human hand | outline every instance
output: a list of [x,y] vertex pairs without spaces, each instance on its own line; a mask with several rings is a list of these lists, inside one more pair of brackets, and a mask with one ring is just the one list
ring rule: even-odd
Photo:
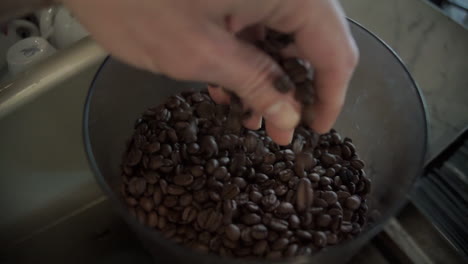
[[[99,43],[116,57],[134,66],[155,72],[160,72],[177,79],[201,81],[218,84],[235,92],[254,113],[250,120],[246,120],[245,126],[252,129],[258,128],[263,115],[268,134],[279,144],[289,144],[294,130],[300,119],[300,106],[293,98],[292,94],[281,94],[273,88],[273,82],[284,74],[280,67],[267,55],[234,35],[250,26],[255,25],[263,25],[281,32],[294,34],[295,45],[287,48],[286,53],[302,58],[310,62],[314,69],[317,97],[313,108],[315,119],[310,125],[316,132],[323,133],[328,131],[334,123],[344,102],[347,86],[358,60],[358,50],[350,33],[347,22],[337,0],[201,0],[197,1],[189,0],[63,0]],[[226,95],[219,89],[209,89],[213,99],[218,102],[226,100]]]

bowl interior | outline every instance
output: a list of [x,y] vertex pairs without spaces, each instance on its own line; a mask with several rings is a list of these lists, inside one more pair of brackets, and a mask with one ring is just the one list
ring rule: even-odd
[[[378,210],[382,216],[378,220],[378,224],[390,217],[403,202],[415,178],[420,175],[426,150],[427,127],[423,100],[412,78],[398,57],[381,41],[357,24],[351,23],[352,31],[361,52],[360,62],[350,85],[346,103],[335,127],[342,135],[352,138],[362,159],[367,163],[366,173],[370,176],[373,182],[371,197],[372,208]],[[132,133],[134,122],[146,108],[160,104],[169,96],[189,88],[204,88],[202,84],[175,81],[160,75],[156,75],[135,69],[110,58],[105,62],[96,76],[87,99],[84,124],[85,143],[91,164],[102,187],[121,210],[125,210],[118,197],[120,181],[120,164],[126,141]],[[136,220],[127,218],[132,224],[137,225]]]

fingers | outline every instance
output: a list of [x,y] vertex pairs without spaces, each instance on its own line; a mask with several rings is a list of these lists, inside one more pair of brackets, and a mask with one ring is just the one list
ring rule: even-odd
[[314,75],[317,92],[316,103],[313,108],[315,117],[313,123],[309,125],[317,132],[324,133],[330,130],[337,118],[344,103],[347,87],[358,60],[358,50],[349,30],[344,14],[336,0],[317,0],[313,1],[300,1],[303,5],[298,5],[288,13],[279,14],[280,19],[271,18],[270,26],[286,32],[294,32],[297,51],[289,50],[284,53],[289,54],[297,54],[309,61],[314,69]]
[[314,108],[315,119],[310,126],[319,133],[324,133],[330,130],[337,118],[344,103],[348,84],[358,60],[358,51],[353,39],[349,31],[347,22],[341,9],[336,1],[320,0],[315,7],[321,10],[323,17],[328,19],[317,24],[317,17],[311,18],[307,21],[305,25],[296,32],[296,45],[300,51],[313,66],[315,71],[315,81],[317,92],[317,98]]
[[[291,94],[281,94],[275,90],[273,83],[284,74],[280,68],[270,57],[249,44],[240,41],[233,36],[222,30],[213,30],[211,36],[214,43],[223,43],[223,45],[215,45],[212,50],[211,62],[206,77],[210,82],[216,83],[234,91],[248,107],[252,108],[255,113],[262,115],[277,128],[283,130],[290,130],[295,128],[299,121],[300,117],[298,104],[293,99]],[[292,85],[288,83],[286,85]]]
[[267,133],[272,139],[275,142],[280,145],[286,145],[290,144],[293,137],[294,129],[285,130],[281,129],[279,129],[272,123],[267,120],[265,122],[265,126]]
[[230,97],[224,90],[219,87],[208,85],[208,91],[211,97],[216,103],[221,104],[229,104],[230,102]]

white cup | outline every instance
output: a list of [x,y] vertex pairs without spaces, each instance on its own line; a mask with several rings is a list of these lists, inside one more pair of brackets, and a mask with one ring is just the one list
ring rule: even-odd
[[12,42],[16,42],[28,37],[39,36],[39,30],[37,26],[33,23],[27,20],[21,19],[16,19],[7,23],[7,30],[6,35],[8,39]]
[[14,76],[19,73],[25,70],[38,62],[51,55],[57,51],[44,38],[38,37],[31,37],[22,40],[16,43],[8,49],[6,59],[7,57],[8,70],[11,76]]
[[89,34],[83,27],[71,14],[67,9],[61,6],[53,7],[41,10],[35,13],[39,21],[41,36],[50,41],[50,43],[59,49],[67,48],[75,42],[83,38]]

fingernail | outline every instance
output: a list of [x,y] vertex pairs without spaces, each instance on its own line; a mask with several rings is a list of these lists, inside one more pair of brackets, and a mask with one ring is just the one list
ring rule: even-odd
[[300,115],[298,114],[290,103],[284,101],[280,101],[273,105],[268,108],[265,113],[265,118],[272,122],[277,128],[286,130],[288,129],[292,129],[296,127],[300,119]]

